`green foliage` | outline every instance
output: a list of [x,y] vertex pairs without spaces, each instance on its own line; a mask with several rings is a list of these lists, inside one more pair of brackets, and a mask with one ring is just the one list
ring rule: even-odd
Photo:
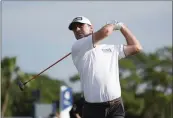
[[[23,81],[25,81],[29,79],[36,74],[31,74],[20,71],[16,64],[16,57],[12,57],[12,58],[5,57],[1,62],[2,68],[1,66],[2,72],[2,81],[1,85],[2,89],[1,97],[2,95],[1,103],[4,103],[5,99],[5,95],[8,94],[8,99],[9,97],[7,104],[4,106],[7,106],[5,112],[5,116],[32,116],[33,114],[33,103],[35,102],[46,103],[50,103],[50,104],[54,101],[55,101],[59,100],[60,84],[66,85],[65,82],[57,80],[54,79],[46,75],[40,75],[36,80],[32,81],[26,85],[26,87],[23,92],[20,90],[16,83],[17,83],[17,79],[19,79]],[[40,100],[36,102],[36,98],[32,95],[32,92],[35,90],[40,90]],[[2,104],[1,107],[2,109]]]
[[8,108],[10,104],[9,105],[10,98],[9,91],[13,80],[16,75],[17,77],[17,72],[19,69],[19,67],[17,67],[16,62],[16,57],[8,58],[10,57],[5,57],[1,62],[1,70],[2,74],[1,83],[2,92],[1,95],[2,99],[1,97],[1,102],[2,116],[6,115],[4,114],[6,113],[11,114],[11,112],[10,111],[6,112],[6,111]]
[[40,99],[41,97],[40,102],[43,103],[50,103],[54,100],[58,100],[59,98],[60,86],[61,82],[57,80],[54,80],[49,77],[45,75],[41,75],[35,80],[30,82],[28,88],[32,90],[34,90],[39,89],[41,92]]
[[[164,118],[165,111],[166,107],[172,100],[172,95],[168,94],[166,90],[172,90],[171,85],[172,87],[172,57],[171,59],[172,52],[172,48],[162,48],[155,52],[157,53],[146,54],[140,53],[142,54],[136,54],[138,55],[125,59],[131,61],[132,61],[134,65],[128,66],[130,65],[124,66],[127,64],[121,64],[125,62],[124,61],[123,59],[121,63],[120,64],[120,69],[123,70],[127,70],[131,73],[128,77],[121,79],[122,91],[122,96],[127,107],[127,113],[130,114],[134,114],[134,116],[138,115],[139,118]],[[144,84],[147,86],[142,88],[144,90],[141,92],[137,92],[142,86],[140,85]],[[136,69],[134,73],[133,67],[134,68],[135,65]],[[134,108],[139,108],[137,109]]]
[[80,78],[78,74],[76,75],[75,75],[71,77],[70,76],[70,81],[74,83],[75,82],[80,80]]

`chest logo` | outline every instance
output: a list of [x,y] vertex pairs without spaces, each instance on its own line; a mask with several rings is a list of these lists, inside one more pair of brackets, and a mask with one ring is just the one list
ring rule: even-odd
[[102,49],[102,51],[108,53],[106,52],[111,52],[113,51],[109,48],[107,49]]

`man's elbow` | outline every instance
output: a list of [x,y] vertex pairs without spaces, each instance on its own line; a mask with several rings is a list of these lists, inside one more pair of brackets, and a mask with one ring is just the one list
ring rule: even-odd
[[140,53],[143,49],[141,45],[139,44],[137,45],[135,45],[135,51],[136,53]]
[[133,45],[131,49],[125,53],[128,53],[126,54],[127,56],[130,55],[134,55],[140,53],[142,51],[142,47],[139,45]]

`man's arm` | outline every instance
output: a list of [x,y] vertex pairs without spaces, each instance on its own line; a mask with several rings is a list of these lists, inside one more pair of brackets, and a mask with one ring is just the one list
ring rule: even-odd
[[142,46],[141,45],[134,35],[133,34],[127,27],[127,26],[123,24],[120,30],[122,34],[123,34],[126,39],[127,45],[124,46],[124,52],[126,56],[128,56],[136,54],[142,50]]
[[101,28],[101,29],[94,33],[93,34],[93,43],[96,44],[100,41],[107,37],[111,34],[112,34],[113,30],[114,32],[115,25],[113,24],[108,24],[104,26]]
[[124,52],[126,56],[133,55],[141,51],[142,49],[142,47],[139,42],[129,29],[124,24],[120,23],[119,24],[116,20],[114,23],[110,24],[108,24],[103,27],[99,30],[97,32],[93,33],[93,43],[96,44],[100,41],[112,34],[113,31],[116,30],[120,30],[126,39],[127,45],[124,46]]

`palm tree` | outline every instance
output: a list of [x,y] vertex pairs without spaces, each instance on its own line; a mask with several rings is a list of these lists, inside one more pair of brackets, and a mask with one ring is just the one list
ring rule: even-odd
[[3,103],[1,107],[2,107],[2,117],[4,117],[4,115],[5,115],[8,104],[9,98],[9,90],[12,82],[17,74],[18,70],[19,72],[19,67],[17,67],[16,62],[16,57],[10,57],[12,58],[6,57],[2,60],[1,59],[1,64],[2,80],[1,87],[3,88],[2,91],[1,95],[2,97],[1,102]]

